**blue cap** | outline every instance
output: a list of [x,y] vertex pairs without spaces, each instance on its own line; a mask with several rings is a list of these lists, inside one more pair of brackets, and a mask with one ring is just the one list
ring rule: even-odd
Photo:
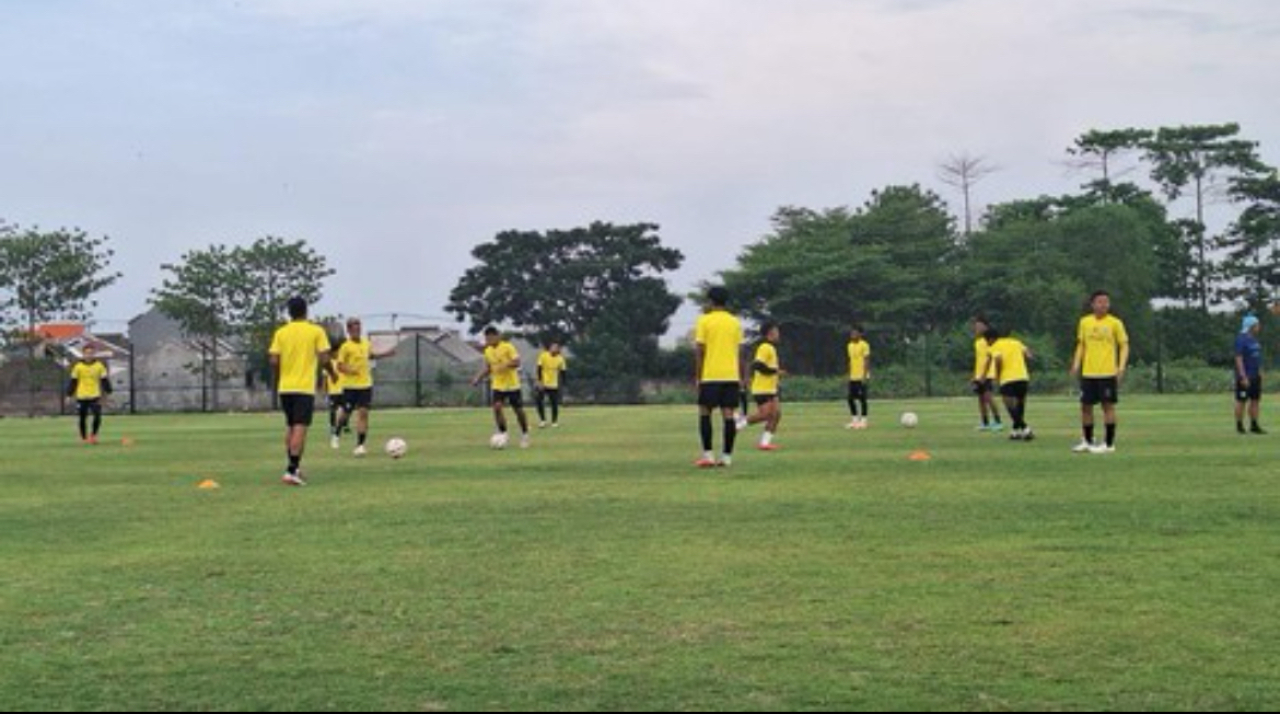
[[1252,329],[1260,324],[1260,319],[1253,315],[1249,315],[1244,318],[1241,331],[1243,335],[1251,332]]

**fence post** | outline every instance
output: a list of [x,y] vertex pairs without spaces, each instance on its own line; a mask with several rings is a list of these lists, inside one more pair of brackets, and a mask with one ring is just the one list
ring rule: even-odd
[[421,408],[423,404],[422,379],[421,368],[421,334],[418,332],[414,332],[415,354],[415,399],[414,404],[415,408]]

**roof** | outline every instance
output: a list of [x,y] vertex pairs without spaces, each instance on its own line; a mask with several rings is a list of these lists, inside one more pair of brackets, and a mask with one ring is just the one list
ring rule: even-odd
[[35,332],[37,336],[46,340],[59,341],[64,341],[84,336],[87,331],[86,325],[82,323],[50,323],[36,326]]

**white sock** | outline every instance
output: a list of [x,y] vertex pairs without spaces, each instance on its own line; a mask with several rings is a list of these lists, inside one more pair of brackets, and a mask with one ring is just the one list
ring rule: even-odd
[[770,432],[766,431],[763,435],[761,441],[761,445],[768,446],[772,444],[774,436],[774,434]]

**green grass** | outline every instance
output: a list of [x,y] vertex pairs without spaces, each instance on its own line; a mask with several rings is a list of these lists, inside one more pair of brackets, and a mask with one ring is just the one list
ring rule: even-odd
[[[873,404],[878,420],[866,434],[845,432],[843,405],[790,405],[778,455],[744,450],[732,471],[696,472],[696,418],[689,408],[569,410],[565,430],[537,434],[533,451],[490,452],[487,411],[375,413],[376,441],[404,435],[413,450],[404,462],[334,454],[314,435],[306,490],[281,486],[283,424],[274,416],[116,418],[108,422],[109,443],[93,450],[74,442],[72,421],[0,421],[6,451],[0,466],[0,700],[7,710],[919,710],[1273,710],[1280,707],[1280,543],[1276,453],[1280,438],[1237,438],[1222,398],[1141,398],[1122,405],[1121,452],[1113,457],[1072,456],[1078,411],[1068,400],[1033,400],[1034,445],[974,433],[971,401]],[[895,414],[910,407],[923,417],[918,431],[898,429]],[[935,455],[927,465],[906,460],[919,447]],[[222,483],[217,492],[196,489],[202,478]]]

